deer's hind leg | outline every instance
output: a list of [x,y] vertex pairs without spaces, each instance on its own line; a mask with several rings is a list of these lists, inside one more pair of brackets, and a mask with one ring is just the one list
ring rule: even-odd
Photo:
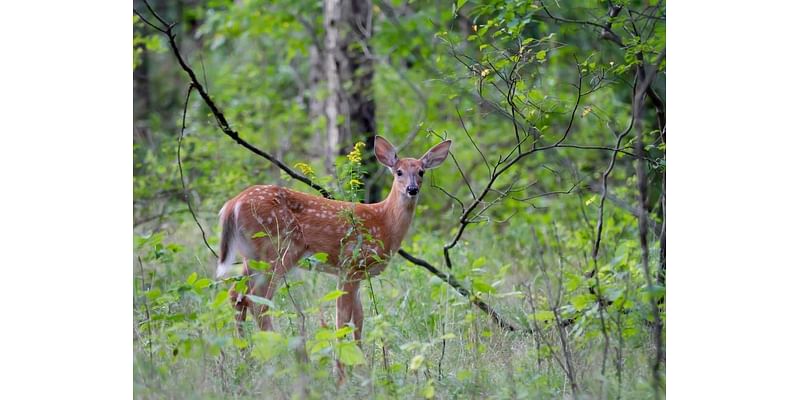
[[235,315],[234,315],[236,326],[237,331],[240,337],[244,337],[244,323],[246,322],[247,310],[249,308],[248,301],[244,295],[238,292],[237,292],[235,288],[231,288],[229,292],[230,298],[235,311]]
[[[241,212],[251,217],[242,221],[242,229],[248,240],[245,249],[251,264],[246,270],[250,275],[247,293],[258,298],[245,298],[244,305],[250,309],[260,329],[265,330],[273,330],[271,318],[268,314],[269,308],[260,298],[271,301],[276,291],[285,280],[285,276],[296,264],[305,253],[306,248],[302,230],[294,216],[286,206],[285,199],[281,192],[265,193],[266,199],[261,199],[257,202],[251,201],[243,206]],[[265,268],[255,268],[254,260],[269,263]],[[240,315],[242,322],[247,317]]]
[[[240,337],[244,337],[244,323],[246,322],[248,309],[252,307],[250,300],[245,296],[252,291],[253,285],[248,279],[246,291],[243,293],[237,290],[236,285],[233,286],[229,291],[229,297],[235,311],[234,315],[237,331]],[[243,259],[244,268],[243,273],[246,276],[250,275],[246,259]]]
[[[276,254],[271,252],[270,265],[267,272],[258,275],[259,280],[255,278],[253,292],[255,295],[271,301],[275,293],[286,281],[286,274],[294,268],[307,251],[306,247],[299,232],[290,230],[285,233],[284,243],[278,246]],[[258,304],[251,301],[252,305],[252,311],[261,330],[273,330],[271,318],[268,314],[269,306],[262,304]]]

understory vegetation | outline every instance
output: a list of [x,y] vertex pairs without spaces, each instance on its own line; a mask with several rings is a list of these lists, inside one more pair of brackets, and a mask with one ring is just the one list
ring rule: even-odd
[[[133,262],[134,398],[148,398],[657,398],[665,396],[666,274],[666,112],[665,3],[661,1],[454,1],[195,1],[134,3],[134,225]],[[408,256],[394,255],[384,272],[360,285],[365,316],[362,344],[354,343],[351,326],[336,330],[335,301],[341,294],[336,276],[313,271],[326,255],[314,254],[290,274],[273,299],[253,298],[269,305],[276,330],[260,332],[249,316],[244,337],[237,334],[228,290],[244,283],[239,270],[227,278],[215,279],[220,230],[217,213],[225,202],[252,184],[272,184],[347,201],[379,201],[389,193],[392,174],[376,166],[370,137],[378,133],[398,145],[400,157],[417,157],[444,138],[454,140],[443,166],[427,172],[412,226],[401,247]],[[344,59],[333,71],[325,70],[330,38],[340,40],[335,56]],[[340,31],[331,37],[329,2],[342,7]],[[347,381],[339,386],[334,369],[336,358],[346,365]],[[365,6],[368,25],[348,24],[347,17],[359,22]],[[327,85],[334,73],[340,85]]]

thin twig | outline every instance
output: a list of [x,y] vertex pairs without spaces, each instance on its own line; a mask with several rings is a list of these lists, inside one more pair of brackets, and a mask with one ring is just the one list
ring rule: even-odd
[[188,88],[183,111],[181,132],[178,139],[177,152],[177,160],[179,168],[180,179],[184,194],[185,202],[192,217],[201,232],[202,238],[209,251],[213,254],[215,258],[219,258],[217,254],[213,249],[208,242],[205,231],[198,219],[194,211],[192,206],[189,192],[186,185],[184,175],[181,158],[181,154],[182,140],[183,140],[186,126],[186,116],[188,107],[188,103],[194,86],[191,83]]

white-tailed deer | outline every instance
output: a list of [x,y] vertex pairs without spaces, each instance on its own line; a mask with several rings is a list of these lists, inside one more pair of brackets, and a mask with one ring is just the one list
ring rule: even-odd
[[[327,263],[319,269],[343,277],[341,290],[347,293],[336,299],[336,327],[340,328],[351,321],[354,325],[354,338],[360,340],[363,321],[363,313],[359,293],[360,280],[379,274],[385,267],[390,257],[399,249],[411,223],[425,170],[439,166],[446,158],[452,141],[447,140],[433,147],[419,159],[409,158],[398,159],[395,148],[384,138],[376,135],[374,145],[377,160],[392,171],[394,179],[390,194],[381,203],[363,204],[331,200],[272,185],[250,187],[225,203],[220,212],[220,222],[222,229],[217,275],[222,276],[228,271],[237,253],[244,259],[244,274],[249,276],[248,259],[268,262],[271,266],[265,274],[256,274],[248,282],[248,294],[271,299],[284,280],[284,275],[302,259],[316,253],[327,253]],[[237,312],[236,319],[240,327],[250,308],[260,329],[271,330],[272,326],[267,306],[250,301],[246,296],[231,289],[231,299]]]

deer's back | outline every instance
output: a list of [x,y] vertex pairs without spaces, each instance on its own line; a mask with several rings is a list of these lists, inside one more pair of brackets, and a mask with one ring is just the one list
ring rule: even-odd
[[260,185],[247,188],[231,201],[239,229],[245,238],[250,238],[253,252],[245,257],[271,261],[279,254],[290,253],[305,256],[317,253],[327,253],[329,266],[322,270],[337,274],[343,267],[350,269],[372,268],[386,258],[389,252],[385,247],[385,230],[380,218],[380,213],[375,205],[358,204],[326,199],[274,185]]

